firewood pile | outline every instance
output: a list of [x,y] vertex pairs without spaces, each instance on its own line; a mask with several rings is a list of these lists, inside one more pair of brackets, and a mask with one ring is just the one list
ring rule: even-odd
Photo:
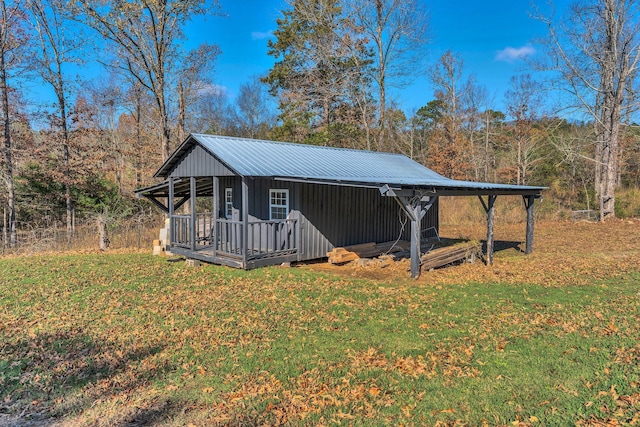
[[389,242],[377,243],[373,242],[351,246],[334,248],[331,252],[327,252],[328,262],[332,264],[341,264],[357,260],[363,258],[371,258],[390,253],[408,252],[410,243],[406,241],[391,241]]

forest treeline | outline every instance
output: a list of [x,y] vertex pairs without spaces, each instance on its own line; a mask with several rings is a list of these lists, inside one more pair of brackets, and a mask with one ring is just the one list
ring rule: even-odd
[[[114,222],[151,212],[149,204],[133,199],[133,189],[154,183],[151,175],[190,132],[215,134],[402,153],[444,175],[456,179],[548,186],[545,196],[559,213],[585,209],[597,211],[601,218],[640,215],[640,131],[635,124],[639,29],[637,2],[629,0],[593,0],[578,3],[562,18],[536,11],[536,18],[549,27],[543,50],[529,71],[513,75],[506,93],[494,95],[475,80],[460,54],[448,50],[432,64],[425,61],[429,47],[429,19],[433,20],[421,0],[288,0],[267,47],[276,62],[273,68],[243,84],[236,98],[230,99],[215,78],[215,65],[222,53],[214,41],[186,50],[185,28],[195,16],[206,15],[211,26],[223,11],[217,0],[134,0],[126,2],[110,0],[0,0],[0,103],[2,138],[0,161],[0,201],[3,211],[3,245],[16,246],[20,229],[62,227],[71,240],[76,224],[88,221]],[[424,107],[408,112],[391,96],[416,79],[429,79],[434,90],[424,94]],[[34,96],[30,85],[53,96]],[[75,77],[94,73],[99,63],[100,74],[89,79]]]

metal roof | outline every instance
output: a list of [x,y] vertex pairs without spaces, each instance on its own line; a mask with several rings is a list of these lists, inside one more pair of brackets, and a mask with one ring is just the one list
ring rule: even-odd
[[511,192],[540,192],[545,187],[518,186],[514,185],[458,181],[447,178],[400,154],[309,145],[302,144],[200,134],[192,134],[185,141],[159,169],[154,176],[167,178],[172,168],[182,157],[194,143],[199,144],[229,168],[240,176],[253,177],[266,177],[315,181],[327,183],[349,183],[366,184],[374,186],[381,185],[446,188],[450,189],[487,190]]

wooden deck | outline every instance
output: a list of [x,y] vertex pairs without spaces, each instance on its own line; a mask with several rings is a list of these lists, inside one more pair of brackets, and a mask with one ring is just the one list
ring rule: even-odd
[[298,260],[300,240],[298,221],[294,219],[289,219],[274,221],[251,221],[246,225],[241,221],[222,219],[214,219],[211,214],[197,214],[196,229],[191,228],[192,219],[190,215],[175,215],[171,217],[171,252],[209,263],[217,264],[246,269]]

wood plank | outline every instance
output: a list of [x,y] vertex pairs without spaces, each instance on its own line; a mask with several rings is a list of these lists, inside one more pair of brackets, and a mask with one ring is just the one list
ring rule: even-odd
[[473,258],[481,251],[481,245],[477,242],[469,242],[452,246],[436,249],[429,252],[421,257],[421,266],[423,270],[428,270],[439,267],[459,261]]

